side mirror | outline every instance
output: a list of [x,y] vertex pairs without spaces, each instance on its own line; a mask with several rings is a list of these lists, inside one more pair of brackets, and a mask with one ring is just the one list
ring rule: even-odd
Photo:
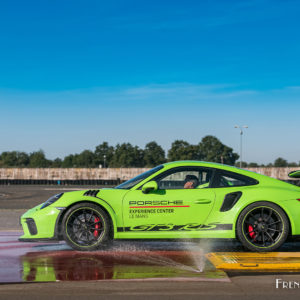
[[158,190],[158,186],[156,181],[150,181],[146,183],[145,183],[142,188],[142,192],[145,194],[149,193],[150,192]]

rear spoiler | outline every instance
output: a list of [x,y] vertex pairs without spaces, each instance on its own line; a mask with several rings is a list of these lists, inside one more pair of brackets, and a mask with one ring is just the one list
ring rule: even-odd
[[288,174],[289,177],[292,178],[300,178],[300,170],[296,170],[298,171],[293,171]]

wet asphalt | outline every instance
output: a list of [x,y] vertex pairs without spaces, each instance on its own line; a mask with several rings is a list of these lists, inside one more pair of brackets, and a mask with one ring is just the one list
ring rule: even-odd
[[[189,243],[173,242],[134,242],[126,241],[116,242],[110,252],[97,255],[75,253],[62,242],[57,244],[35,245],[24,245],[15,241],[20,233],[19,218],[26,210],[37,205],[46,200],[52,195],[64,191],[93,188],[100,187],[54,186],[0,186],[0,230],[3,234],[0,255],[0,276],[8,278],[9,264],[13,261],[19,268],[15,274],[20,280],[0,283],[0,299],[127,299],[263,299],[299,298],[300,290],[296,285],[290,285],[294,288],[276,287],[276,279],[288,282],[300,282],[300,273],[269,273],[246,273],[234,272],[211,277],[216,280],[205,280],[204,272],[191,276],[188,270],[178,269],[178,263],[195,269],[202,265],[203,269],[210,277],[214,269],[210,263],[201,261],[202,253],[223,251],[240,252],[245,250],[237,241],[219,241],[203,240]],[[291,241],[285,244],[280,250],[286,252],[300,252],[300,242]],[[147,278],[146,273],[164,278],[169,276],[169,280],[155,280],[151,279],[136,281],[135,277],[137,270]],[[50,282],[37,282],[36,278],[42,278],[46,267],[52,264],[53,270],[45,273],[52,275]],[[198,253],[198,264],[192,259],[188,252]],[[111,253],[120,250],[124,254],[117,256]],[[18,256],[13,256],[11,249],[17,249]],[[113,279],[122,279],[125,275],[129,278],[125,281]],[[95,267],[101,265],[102,273]],[[175,280],[187,276],[187,280]],[[65,263],[67,267],[63,269],[59,268]],[[170,265],[170,261],[175,261],[175,266]],[[150,251],[150,259],[145,260]],[[84,275],[83,269],[89,270]],[[77,280],[61,280],[71,278]],[[194,277],[199,280],[190,280]]]

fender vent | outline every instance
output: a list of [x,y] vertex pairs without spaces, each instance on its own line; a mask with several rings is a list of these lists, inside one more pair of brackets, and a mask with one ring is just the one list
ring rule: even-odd
[[87,196],[96,197],[100,190],[89,190],[85,192],[84,195],[85,196]]
[[235,192],[227,194],[225,197],[221,208],[220,211],[223,212],[230,210],[236,203],[241,197],[242,196],[242,192],[238,191],[240,192]]

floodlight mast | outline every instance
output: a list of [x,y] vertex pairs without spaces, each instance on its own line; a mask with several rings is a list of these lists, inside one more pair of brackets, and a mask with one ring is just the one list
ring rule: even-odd
[[242,149],[243,151],[242,144],[242,139],[244,132],[244,130],[242,130],[248,128],[248,126],[246,125],[243,126],[235,125],[234,128],[240,129],[240,168],[242,168]]

